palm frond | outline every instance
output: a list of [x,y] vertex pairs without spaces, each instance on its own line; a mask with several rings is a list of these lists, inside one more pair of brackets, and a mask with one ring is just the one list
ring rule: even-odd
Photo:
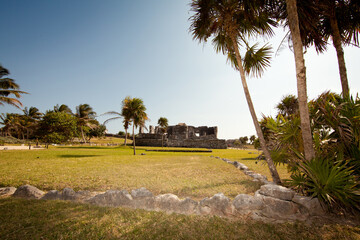
[[257,48],[258,44],[254,44],[252,47],[248,48],[243,61],[243,65],[245,72],[249,75],[251,74],[256,77],[260,77],[262,75],[266,68],[270,66],[270,63],[272,51],[270,46],[266,44],[262,47],[258,49]]

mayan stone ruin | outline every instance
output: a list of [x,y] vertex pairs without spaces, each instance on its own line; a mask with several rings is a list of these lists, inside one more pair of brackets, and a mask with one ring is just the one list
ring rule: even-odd
[[164,132],[158,127],[149,126],[149,133],[144,133],[143,129],[140,129],[135,141],[137,146],[146,146],[161,147],[162,145],[168,147],[200,148],[219,149],[227,149],[226,141],[222,139],[217,139],[217,127],[213,127],[201,126],[200,127],[188,126],[184,123],[179,123],[178,125],[172,126],[168,126],[166,131]]

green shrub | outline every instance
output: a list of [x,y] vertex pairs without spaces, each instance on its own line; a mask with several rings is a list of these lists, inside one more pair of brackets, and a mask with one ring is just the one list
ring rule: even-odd
[[359,185],[351,167],[347,167],[347,164],[343,161],[328,159],[317,158],[310,161],[305,161],[298,164],[298,170],[291,175],[291,180],[288,182],[292,187],[305,194],[313,197],[317,197],[324,207],[338,209],[356,209],[360,210],[360,202]]

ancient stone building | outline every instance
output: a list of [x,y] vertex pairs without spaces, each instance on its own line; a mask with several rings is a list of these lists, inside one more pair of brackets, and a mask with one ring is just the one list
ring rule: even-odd
[[181,147],[202,148],[219,149],[223,149],[227,148],[225,140],[217,139],[217,127],[210,127],[204,126],[198,127],[188,126],[183,123],[173,126],[169,126],[167,129],[166,134],[163,134],[161,130],[157,127],[150,126],[150,133],[139,133],[136,138],[136,145],[141,146],[154,146],[161,147],[163,142],[164,146],[171,147]]

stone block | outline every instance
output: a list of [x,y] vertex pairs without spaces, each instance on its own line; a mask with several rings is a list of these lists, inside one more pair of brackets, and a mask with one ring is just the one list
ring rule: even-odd
[[301,214],[298,205],[291,201],[281,200],[281,199],[265,196],[263,196],[264,205],[265,207],[259,212],[264,216],[277,220],[289,219],[292,220],[304,220],[306,217],[306,215]]
[[168,193],[169,194],[164,194],[156,196],[155,199],[155,209],[160,210],[162,210],[170,213],[175,212],[175,209],[178,209],[181,201],[180,200],[176,195]]
[[143,187],[142,188],[134,190],[131,191],[131,196],[134,198],[132,199],[142,198],[149,197],[153,197],[153,195],[150,191]]
[[238,194],[233,201],[233,205],[234,205],[236,211],[241,214],[247,214],[251,212],[263,209],[265,207],[264,203],[263,196],[253,196],[245,194]]
[[233,213],[234,208],[230,201],[230,199],[226,197],[223,193],[219,193],[212,196],[214,197],[209,198],[205,198],[199,202],[199,213],[205,215],[231,216]]
[[296,194],[293,198],[292,201],[296,203],[305,208],[310,215],[313,215],[320,216],[325,214],[325,212],[317,198],[313,198],[299,195]]
[[61,198],[61,193],[59,191],[55,190],[51,190],[45,194],[41,199],[46,200],[60,200]]

